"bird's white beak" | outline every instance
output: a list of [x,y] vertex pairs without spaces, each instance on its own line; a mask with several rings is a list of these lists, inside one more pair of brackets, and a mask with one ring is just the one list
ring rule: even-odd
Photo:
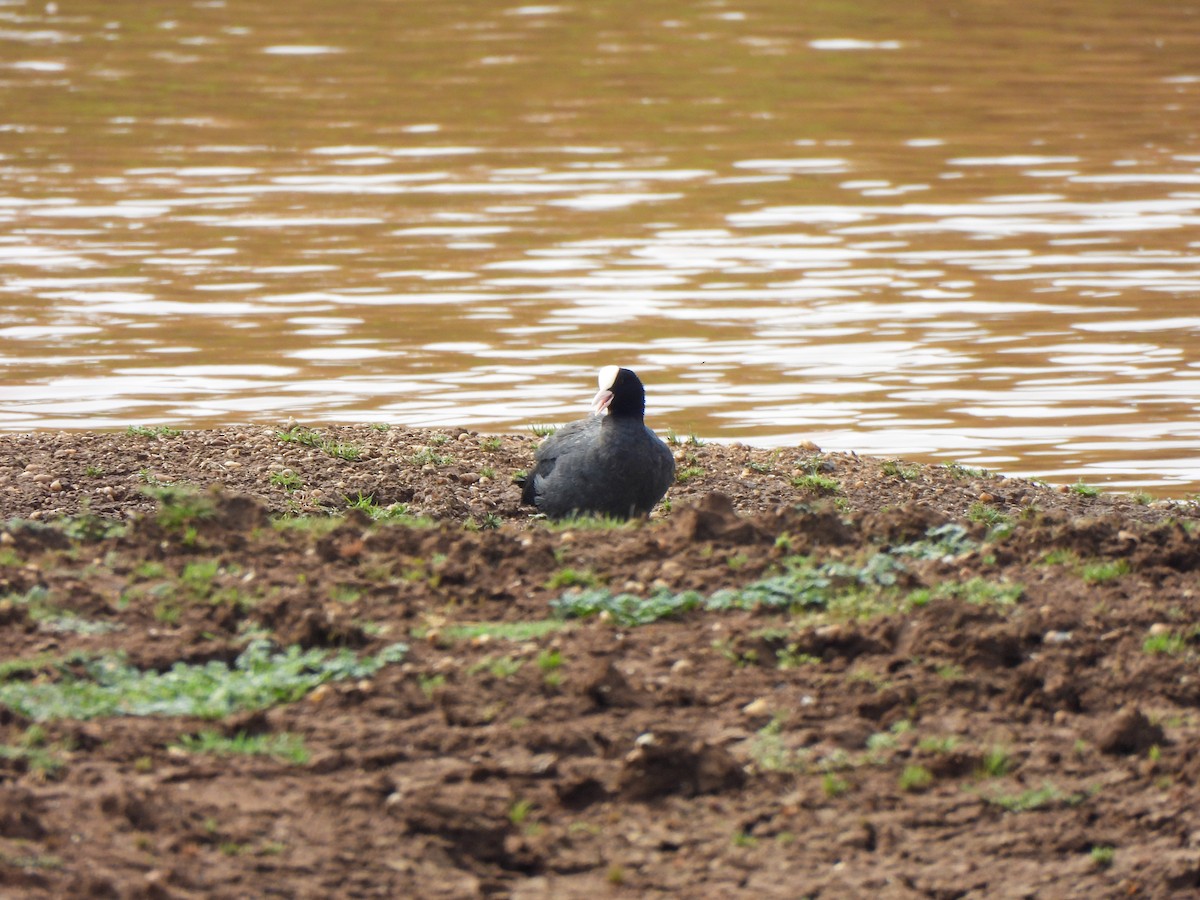
[[611,390],[604,389],[599,391],[595,396],[592,402],[592,408],[593,414],[598,415],[604,413],[614,397]]

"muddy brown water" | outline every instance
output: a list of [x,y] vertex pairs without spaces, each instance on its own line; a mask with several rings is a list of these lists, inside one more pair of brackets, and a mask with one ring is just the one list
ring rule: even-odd
[[709,438],[784,446],[810,439],[823,447],[964,463],[1069,483],[1077,478],[1176,496],[1200,490],[1199,222],[1200,218],[1200,12],[1194,4],[1065,2],[1039,10],[1000,4],[781,3],[393,3],[133,2],[0,3],[0,429],[115,429],[138,423],[197,427],[249,421],[376,422],[507,431],[578,416],[591,392],[592,370],[615,359],[636,367],[650,384],[652,424]]

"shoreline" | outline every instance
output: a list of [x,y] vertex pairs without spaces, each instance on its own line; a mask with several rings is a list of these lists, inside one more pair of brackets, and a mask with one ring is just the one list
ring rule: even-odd
[[[402,502],[416,514],[461,521],[489,516],[520,522],[535,511],[519,506],[519,490],[512,482],[530,463],[539,437],[533,434],[490,434],[462,428],[432,429],[369,425],[307,427],[290,423],[283,426],[246,425],[194,430],[130,427],[124,431],[0,432],[0,520],[14,516],[50,517],[77,514],[85,507],[94,515],[117,516],[154,507],[141,489],[158,484],[219,485],[259,497],[275,513],[334,513],[367,496],[379,507]],[[700,441],[668,435],[677,465],[677,480],[654,515],[661,518],[677,503],[693,502],[712,490],[729,495],[739,513],[758,512],[817,499],[833,500],[847,510],[896,503],[924,502],[950,516],[967,516],[975,503],[1012,516],[1031,505],[1068,511],[1074,515],[1116,514],[1142,521],[1197,512],[1195,498],[1156,498],[1141,492],[1108,491],[1084,484],[1056,485],[955,464],[926,463],[821,450],[809,441],[792,447],[761,447],[738,442]]]

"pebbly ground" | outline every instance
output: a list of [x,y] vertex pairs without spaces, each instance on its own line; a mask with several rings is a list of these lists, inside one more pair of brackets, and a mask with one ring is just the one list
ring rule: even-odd
[[547,524],[519,505],[518,474],[530,464],[536,439],[470,431],[284,426],[104,434],[0,434],[0,726],[0,895],[7,897],[580,897],[585,896],[926,897],[1186,896],[1200,887],[1198,504],[1064,489],[957,468],[819,452],[814,446],[769,450],[686,442],[675,447],[679,480],[648,522]]

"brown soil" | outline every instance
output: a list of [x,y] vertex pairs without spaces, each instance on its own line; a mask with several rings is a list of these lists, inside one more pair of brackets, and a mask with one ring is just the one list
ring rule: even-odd
[[[33,719],[0,706],[0,895],[7,897],[1033,897],[1190,896],[1200,888],[1199,510],[1195,504],[1097,496],[957,470],[793,448],[772,451],[711,445],[677,447],[681,479],[652,519],[620,528],[551,527],[520,506],[514,474],[530,464],[535,439],[399,429],[322,428],[313,445],[280,441],[276,429],[244,428],[171,434],[0,434],[0,682],[57,682],[77,670],[69,654],[117,651],[142,670],[235,659],[253,634],[304,648],[347,648],[364,655],[403,640],[408,656],[370,676],[325,683],[296,702],[216,720],[162,716]],[[635,595],[741,587],[776,572],[793,553],[855,572],[949,522],[966,528],[954,553],[904,556],[893,588],[869,591],[844,572],[826,611],[692,611],[636,627],[602,614],[522,639],[462,633],[460,624],[544,622],[569,581],[587,580]],[[205,730],[302,739],[308,758],[198,752],[180,741]],[[165,483],[223,487],[206,496],[209,510],[176,522],[145,490]],[[350,513],[322,528],[296,515],[340,511],[360,495],[434,521],[420,526]],[[185,584],[189,563],[212,563],[208,584]]]

